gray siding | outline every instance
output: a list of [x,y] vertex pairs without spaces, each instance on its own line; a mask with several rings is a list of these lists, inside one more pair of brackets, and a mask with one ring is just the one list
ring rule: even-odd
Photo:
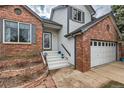
[[81,23],[74,21],[70,19],[69,22],[69,32],[71,32],[75,30],[85,24],[91,21],[91,15],[89,11],[87,10],[85,6],[81,5],[72,5],[72,7],[76,8],[82,11],[83,13],[84,11],[84,23]]

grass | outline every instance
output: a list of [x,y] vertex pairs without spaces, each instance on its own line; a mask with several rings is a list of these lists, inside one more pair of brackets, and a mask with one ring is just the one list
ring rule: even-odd
[[101,87],[104,88],[124,88],[124,84],[120,83],[116,81],[111,81],[109,82],[103,86]]

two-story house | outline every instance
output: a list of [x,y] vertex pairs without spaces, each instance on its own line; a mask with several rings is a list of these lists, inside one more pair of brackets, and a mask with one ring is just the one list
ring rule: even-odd
[[124,49],[123,47],[119,47],[120,44],[117,42],[121,39],[121,35],[117,27],[112,14],[113,13],[109,13],[99,18],[93,18],[95,11],[91,5],[60,5],[52,9],[51,14],[50,20],[46,19],[43,19],[40,17],[29,8],[27,6],[19,5],[3,5],[5,6],[0,6],[0,57],[3,56],[25,55],[30,54],[35,51],[39,52],[43,51],[44,55],[46,55],[46,59],[50,70],[64,67],[72,65],[77,69],[81,71],[86,71],[92,68],[92,67],[104,64],[118,60],[122,55],[119,54],[121,54],[119,50]]
[[81,71],[86,71],[95,66],[101,65],[104,64],[118,60],[120,56],[119,50],[119,46],[118,41],[121,37],[121,35],[117,27],[113,17],[112,13],[109,13],[99,18],[92,18],[95,13],[95,11],[91,5],[60,5],[52,9],[50,20],[58,23],[61,24],[61,29],[55,30],[46,28],[45,30],[44,28],[43,39],[43,45],[44,53],[47,53],[47,60],[49,68],[50,69],[55,69],[68,66],[71,64],[72,65],[77,69]]

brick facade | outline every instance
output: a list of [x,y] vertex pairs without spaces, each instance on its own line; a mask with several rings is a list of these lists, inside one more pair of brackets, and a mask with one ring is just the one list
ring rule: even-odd
[[[5,19],[12,20],[14,21],[27,23],[34,24],[36,28],[36,44],[5,44],[1,43],[0,46],[0,55],[10,56],[17,55],[25,54],[26,52],[26,54],[34,51],[42,51],[42,31],[43,33],[42,25],[41,21],[32,14],[22,6],[20,5],[15,5],[11,6],[13,5],[9,6],[10,5],[6,6],[0,6],[0,19]],[[16,15],[14,11],[15,8],[20,8],[22,10],[22,14],[20,15]]]
[[123,40],[120,44],[119,42],[119,47],[120,55],[119,53],[120,58],[124,58],[124,43]]
[[[90,51],[90,46],[91,40],[112,41],[116,42],[120,39],[119,38],[117,31],[116,31],[111,19],[109,15],[108,17],[105,18],[90,28],[87,30],[89,31],[87,31],[82,34],[77,35],[76,38],[76,69],[77,69],[83,72],[87,71],[91,68],[90,64],[91,66],[90,61],[91,63],[90,54],[91,54]],[[108,24],[110,27],[109,32],[106,28]],[[118,45],[117,46],[118,48]]]

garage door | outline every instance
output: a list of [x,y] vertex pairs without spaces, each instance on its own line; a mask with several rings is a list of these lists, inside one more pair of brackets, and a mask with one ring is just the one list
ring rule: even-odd
[[92,67],[104,64],[109,63],[115,61],[116,61],[116,43],[114,42],[110,42],[96,41],[92,41],[91,44],[91,67]]

